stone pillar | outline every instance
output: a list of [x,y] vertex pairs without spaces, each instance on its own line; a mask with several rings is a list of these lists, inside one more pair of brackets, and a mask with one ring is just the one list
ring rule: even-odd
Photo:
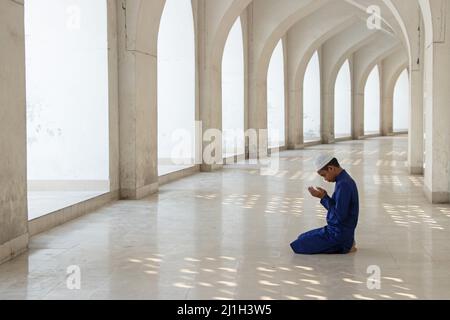
[[434,203],[448,203],[450,199],[449,187],[450,179],[450,145],[449,141],[450,133],[449,129],[450,113],[449,103],[450,99],[450,92],[448,88],[450,81],[450,62],[449,58],[450,54],[450,41],[447,36],[450,32],[450,4],[445,0],[432,0],[428,3],[431,6],[432,20],[425,18],[425,23],[428,28],[434,27],[432,34],[429,29],[427,33],[425,47],[425,63],[424,80],[425,96],[424,100],[426,141],[425,144],[425,193],[430,201]]
[[429,0],[409,1],[411,0],[395,0],[395,6],[400,13],[405,26],[405,30],[409,39],[408,43],[403,43],[406,49],[409,49],[409,64],[408,62],[410,81],[410,106],[408,156],[409,170],[411,174],[423,174],[423,169],[424,134],[423,127],[423,75],[424,59],[423,55],[424,49],[424,41],[425,35],[423,25],[421,28],[421,18],[419,2],[421,2],[429,4]]
[[[250,88],[249,65],[249,45],[251,37],[251,29],[253,18],[251,12],[247,9],[245,9],[240,16],[243,33],[244,64],[244,130],[246,133],[249,128],[249,94]],[[245,138],[245,159],[249,159],[249,142],[247,138]]]
[[423,98],[423,72],[419,69],[412,69],[410,72],[410,90],[411,104],[409,120],[408,158],[409,174],[423,174],[424,156],[424,121]]
[[1,9],[0,14],[0,140],[0,152],[1,156],[0,169],[0,263],[4,262],[27,250],[29,237],[28,232],[27,201],[27,168],[26,153],[27,149],[26,126],[25,44],[24,33],[24,5],[18,1],[6,0],[0,0]]
[[336,50],[334,46],[327,43],[318,50],[320,64],[321,82],[321,142],[324,144],[331,144],[335,142],[334,117],[334,92],[335,88],[334,83],[330,85],[332,76],[333,63],[338,59],[331,58]]
[[287,43],[288,39],[287,35],[282,36],[283,50],[284,82],[284,98],[285,96],[284,113],[285,117],[284,122],[285,127],[284,134],[284,148],[288,149],[289,131],[290,123],[289,119],[290,99],[290,82],[288,72],[288,47]]
[[359,140],[364,138],[364,98],[365,96],[364,89],[361,90],[358,82],[359,78],[360,68],[359,64],[355,63],[355,54],[353,54],[349,61],[351,67],[352,89],[352,140]]
[[[258,37],[256,19],[254,12],[256,4],[253,1],[247,8],[248,15],[252,18],[247,22],[249,23],[248,62],[248,76],[249,84],[248,88],[249,92],[248,99],[248,127],[251,132],[256,133],[255,135],[250,135],[251,140],[248,146],[249,151],[248,156],[251,159],[257,159],[266,157],[268,153],[268,134],[267,130],[268,126],[267,117],[267,78],[258,78],[259,67],[257,59],[261,44]],[[258,19],[259,25],[261,24],[261,19]]]
[[423,23],[417,33],[420,50],[420,55],[413,57],[410,69],[410,101],[411,105],[409,119],[408,159],[409,170],[411,174],[424,174],[424,104],[424,85],[423,81],[424,69],[424,54],[425,36]]
[[287,50],[286,58],[287,78],[286,87],[288,91],[286,98],[288,105],[287,111],[286,113],[288,117],[287,126],[288,129],[287,134],[287,145],[288,149],[293,150],[301,149],[304,147],[303,128],[303,107],[302,109],[303,86],[297,86],[296,81],[297,64],[298,58],[289,53],[296,51],[291,48],[299,42],[294,39],[294,34],[288,32],[285,42]]
[[288,102],[289,102],[288,113],[289,117],[288,122],[287,145],[288,149],[293,150],[303,149],[304,147],[303,118],[303,113],[302,102],[300,106],[298,103],[303,97],[303,87],[297,88],[292,87],[292,83],[289,83],[290,89],[289,87]]
[[[216,52],[220,51],[219,48],[214,48],[214,35],[217,28],[217,21],[213,20],[211,12],[216,12],[218,3],[205,0],[198,0],[197,42],[199,77],[199,115],[202,126],[202,136],[203,134],[201,172],[210,172],[223,168],[222,143],[222,138],[221,134],[222,126],[222,95],[221,58],[217,59]],[[211,136],[208,132],[214,133],[210,130],[220,130],[215,137]],[[204,153],[208,154],[209,160],[205,158]],[[214,151],[211,149],[214,145]]]
[[335,88],[334,84],[336,82],[332,80],[333,84],[329,85],[330,80],[329,73],[329,65],[323,62],[327,59],[323,56],[332,54],[329,52],[330,48],[326,47],[322,47],[318,50],[319,56],[321,69],[321,139],[323,144],[331,144],[335,142],[335,133],[334,122],[335,110],[334,101],[335,103],[334,95]]
[[109,162],[110,184],[110,192],[113,193],[116,198],[120,192],[120,183],[119,144],[119,104],[118,81],[118,43],[117,24],[118,20],[117,15],[118,13],[116,0],[107,0],[108,34],[108,76],[109,88],[108,92],[109,108]]
[[157,62],[156,37],[164,1],[147,1],[140,4],[134,1],[118,0],[118,7],[120,11],[118,15],[119,96],[120,138],[120,196],[124,199],[140,199],[158,191],[157,124]]
[[392,136],[393,134],[393,96],[388,94],[383,91],[382,92],[381,117],[381,135],[384,136]]
[[388,76],[389,72],[383,62],[379,64],[380,82],[380,88],[381,92],[380,99],[380,134],[383,136],[388,136],[393,134],[393,92],[391,94],[387,85],[386,84],[388,81]]

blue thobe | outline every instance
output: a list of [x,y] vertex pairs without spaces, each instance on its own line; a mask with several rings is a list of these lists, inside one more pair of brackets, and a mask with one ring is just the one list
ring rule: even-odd
[[328,210],[327,217],[327,226],[300,235],[298,239],[291,244],[291,248],[298,254],[345,254],[349,252],[353,246],[355,231],[358,222],[359,210],[359,200],[357,187],[355,182],[344,169],[337,177],[335,191],[331,198],[327,195],[321,200],[321,204]]

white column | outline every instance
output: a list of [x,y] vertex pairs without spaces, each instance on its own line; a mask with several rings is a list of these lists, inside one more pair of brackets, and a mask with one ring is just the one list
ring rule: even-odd
[[27,148],[26,127],[25,63],[24,16],[24,6],[21,2],[9,0],[0,0],[1,9],[0,14],[0,140],[0,152],[1,156],[0,167],[0,263],[4,262],[25,251],[28,245],[27,188],[27,173],[26,152]]
[[410,174],[424,174],[424,104],[424,57],[425,35],[423,23],[421,25],[420,30],[416,35],[421,39],[417,39],[418,45],[420,48],[420,55],[414,56],[410,69],[410,100],[411,104],[409,122],[408,158],[408,163]]
[[322,62],[328,59],[323,56],[325,55],[330,55],[329,48],[326,46],[319,49],[319,55],[321,70],[321,133],[322,143],[327,144],[331,144],[335,142],[334,118],[335,114],[334,97],[334,89],[335,91],[334,82],[332,85],[328,85],[330,81],[329,70],[324,70],[330,65]]
[[199,88],[199,117],[202,124],[202,134],[203,138],[202,147],[202,153],[213,144],[215,151],[209,155],[213,158],[208,160],[202,156],[201,169],[202,172],[210,172],[222,168],[223,164],[222,147],[222,136],[217,136],[213,139],[209,140],[208,131],[216,129],[222,131],[222,91],[221,87],[222,83],[221,69],[222,63],[221,59],[216,59],[213,48],[214,39],[213,39],[217,26],[217,21],[211,20],[211,13],[217,11],[217,3],[208,3],[207,0],[199,0],[198,3],[197,39]]
[[426,151],[425,160],[425,184],[424,188],[428,199],[434,203],[448,203],[450,199],[449,187],[450,179],[450,145],[449,141],[450,133],[449,129],[450,113],[449,103],[450,101],[450,91],[447,86],[450,82],[450,62],[449,58],[450,54],[450,41],[447,36],[450,32],[450,6],[447,1],[437,0],[430,1],[434,29],[432,40],[428,31],[425,46],[425,65],[424,80],[425,96],[424,100],[426,141],[425,146]]
[[287,128],[288,128],[287,135],[287,148],[293,150],[302,149],[304,144],[303,131],[303,110],[302,106],[303,86],[297,86],[296,81],[296,74],[298,65],[297,61],[300,59],[292,54],[297,50],[292,49],[301,41],[296,41],[294,33],[288,32],[285,43],[287,52],[286,57],[287,79],[286,84],[287,92],[286,101],[288,102],[288,106],[286,114],[288,115]]
[[164,2],[160,1],[145,2],[140,6],[134,1],[118,0],[118,7],[122,9],[118,16],[119,96],[120,140],[120,196],[124,199],[140,199],[158,191],[157,124],[157,55],[156,45],[157,37],[151,37],[157,33]]
[[413,63],[413,68],[410,72],[410,89],[411,105],[409,121],[408,157],[409,174],[423,174],[424,156],[424,124],[423,93],[423,74],[420,69],[416,69]]
[[258,17],[254,16],[254,11],[256,4],[252,2],[247,8],[248,14],[252,17],[249,21],[249,25],[248,62],[249,63],[248,70],[249,88],[248,103],[248,129],[257,133],[249,147],[249,158],[254,159],[267,155],[268,149],[268,135],[266,130],[268,126],[267,117],[267,78],[263,79],[258,79],[258,56],[259,48],[261,45],[257,36],[256,22],[255,21]]

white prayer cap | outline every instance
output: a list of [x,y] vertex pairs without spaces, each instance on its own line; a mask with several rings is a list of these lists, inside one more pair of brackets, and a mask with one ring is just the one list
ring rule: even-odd
[[324,153],[322,154],[321,154],[315,159],[314,166],[317,172],[321,170],[335,158],[335,156],[330,153]]

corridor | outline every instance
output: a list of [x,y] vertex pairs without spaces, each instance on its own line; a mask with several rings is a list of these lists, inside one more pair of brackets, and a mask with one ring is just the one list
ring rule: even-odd
[[[407,136],[395,136],[316,146],[297,151],[286,151],[274,156],[271,161],[279,161],[279,171],[266,172],[256,165],[241,163],[226,166],[223,170],[210,173],[200,173],[161,187],[160,192],[143,200],[114,202],[90,214],[31,238],[28,252],[0,266],[0,299],[269,299],[297,300],[354,299],[450,299],[450,232],[450,205],[430,205],[423,193],[423,177],[409,175],[407,168]],[[343,256],[295,256],[288,244],[301,233],[324,225],[326,212],[307,192],[307,186],[322,186],[332,193],[334,186],[323,182],[313,169],[313,157],[325,150],[333,150],[343,166],[354,178],[358,184],[360,196],[360,219],[356,238],[359,252]],[[69,291],[67,270],[70,266],[79,268],[81,289]]]

